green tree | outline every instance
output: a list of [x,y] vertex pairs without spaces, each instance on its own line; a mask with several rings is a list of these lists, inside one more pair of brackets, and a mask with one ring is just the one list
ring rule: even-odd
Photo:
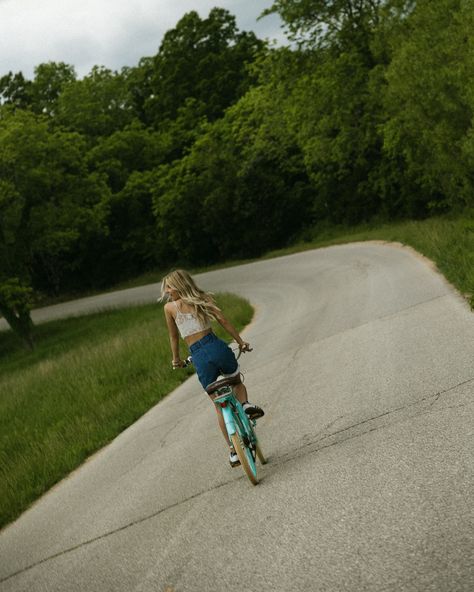
[[206,122],[193,112],[194,101],[190,98],[179,111],[176,119],[167,123],[160,132],[145,127],[136,121],[124,129],[113,134],[99,139],[97,145],[88,152],[89,167],[105,177],[112,192],[107,223],[110,233],[102,239],[94,269],[100,270],[97,280],[111,282],[127,278],[155,266],[163,266],[164,257],[169,257],[169,249],[165,248],[165,242],[160,240],[152,208],[152,192],[154,185],[155,169],[163,164],[181,158],[184,152],[202,132]]
[[89,74],[82,79],[71,82],[63,87],[57,103],[57,121],[67,129],[78,132],[95,140],[98,136],[106,136],[122,129],[133,120],[134,115],[131,100],[126,82],[126,74],[114,72],[102,67],[95,66]]
[[7,105],[11,107],[25,109],[29,107],[31,103],[31,81],[27,80],[21,72],[15,73],[10,72],[0,78],[0,104]]
[[159,230],[154,217],[152,201],[156,173],[152,171],[134,171],[128,178],[126,183],[122,190],[113,196],[110,203],[110,213],[108,218],[109,234],[107,242],[108,246],[105,254],[106,268],[103,273],[108,275],[112,271],[115,277],[110,277],[111,281],[136,275],[151,268],[163,266],[170,251],[165,242],[161,241]]
[[59,97],[66,86],[76,81],[76,76],[74,67],[62,62],[49,62],[40,64],[35,67],[35,76],[30,86],[31,108],[34,112],[40,114],[55,115],[57,110],[57,104]]
[[277,0],[271,9],[280,13],[301,48],[294,59],[302,63],[297,80],[285,62],[275,69],[272,77],[293,80],[286,103],[289,123],[297,137],[311,181],[315,189],[314,212],[315,219],[326,218],[335,223],[355,223],[369,219],[377,214],[393,215],[400,209],[399,186],[403,178],[397,157],[383,151],[383,125],[387,119],[384,102],[386,86],[385,71],[390,62],[392,49],[388,42],[410,13],[413,2],[405,0],[351,0],[317,1]]
[[193,98],[200,106],[201,114],[206,116],[209,120],[214,120],[222,115],[223,111],[245,93],[252,81],[246,65],[254,59],[256,52],[263,47],[263,43],[251,32],[238,32],[234,16],[224,9],[213,8],[206,19],[201,19],[196,11],[188,12],[178,23],[175,28],[165,34],[159,50],[152,63],[148,61],[142,63],[142,80],[145,81],[150,94],[146,100],[141,99],[142,106],[147,122],[157,125],[166,120],[174,120],[179,110],[188,98]]
[[202,132],[206,122],[205,117],[200,116],[200,111],[194,99],[188,99],[178,111],[176,119],[167,121],[162,127],[159,132],[150,127],[146,127],[140,121],[135,120],[123,129],[115,132],[111,135],[98,138],[97,143],[88,153],[88,160],[92,170],[105,174],[112,192],[117,193],[124,187],[130,175],[134,172],[141,172],[153,169],[161,164],[181,158],[184,153]]
[[184,158],[160,168],[154,192],[154,209],[160,232],[166,242],[174,248],[175,256],[192,263],[207,263],[228,258],[259,255],[265,250],[282,243],[301,228],[309,213],[311,195],[300,152],[282,121],[282,113],[269,87],[253,88],[235,105],[227,110],[224,118],[207,127],[207,131],[198,138]]
[[[57,130],[52,132],[46,118],[29,112],[2,108],[0,122],[0,275],[3,313],[8,322],[21,313],[25,320],[28,315],[27,306],[30,287],[56,293],[62,289],[66,276],[80,268],[82,259],[92,247],[96,236],[106,231],[104,225],[107,209],[108,191],[102,179],[95,174],[89,174],[85,157],[85,141],[77,134]],[[18,330],[14,322],[11,329]]]
[[317,217],[329,218],[333,222],[355,223],[373,216],[381,206],[379,196],[370,183],[380,159],[381,138],[376,125],[382,120],[381,105],[376,91],[380,89],[380,79],[376,77],[377,71],[369,69],[360,53],[354,50],[343,52],[337,57],[320,60],[314,68],[314,73],[304,76],[294,88],[294,101],[297,106],[291,122],[303,152],[306,165],[316,191],[315,210]]
[[466,23],[472,24],[472,4],[454,0],[441,0],[434,2],[420,0],[408,20],[404,33],[396,38],[393,59],[387,71],[388,86],[385,103],[388,120],[384,127],[385,148],[387,153],[401,162],[406,173],[406,179],[412,187],[404,193],[411,215],[424,215],[430,211],[444,211],[463,207],[472,202],[473,184],[472,166],[473,160],[468,157],[472,125],[473,110],[472,93],[474,87],[471,80],[473,31]]
[[11,72],[0,78],[0,104],[22,109],[30,109],[38,114],[54,115],[56,111],[56,104],[63,89],[66,85],[75,81],[76,77],[74,67],[61,62],[50,62],[40,64],[35,67],[35,75],[33,80],[27,80],[20,71],[15,74]]
[[130,175],[135,171],[139,172],[152,169],[162,162],[167,153],[169,138],[166,136],[146,127],[136,120],[124,128],[110,135],[99,138],[96,145],[89,151],[87,156],[90,168],[106,176],[109,186],[114,194],[123,189]]
[[151,123],[148,118],[146,105],[153,95],[152,84],[152,80],[154,69],[154,57],[144,57],[139,60],[138,65],[134,67],[126,67],[122,69],[122,72],[133,109],[134,114],[145,126]]
[[383,19],[394,18],[398,19],[403,18],[412,11],[416,4],[416,0],[275,0],[270,8],[265,10],[263,14],[278,13],[287,26],[288,33],[292,39],[304,45],[326,47],[336,44],[340,46],[346,44],[353,45],[356,39],[359,46],[368,45],[374,30],[380,26]]

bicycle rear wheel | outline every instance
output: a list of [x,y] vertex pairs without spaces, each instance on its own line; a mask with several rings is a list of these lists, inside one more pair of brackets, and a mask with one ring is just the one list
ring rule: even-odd
[[240,437],[239,437],[238,433],[234,433],[231,437],[232,442],[234,449],[237,454],[240,461],[241,465],[247,476],[253,485],[257,485],[258,481],[256,473],[256,469],[251,450],[242,442]]

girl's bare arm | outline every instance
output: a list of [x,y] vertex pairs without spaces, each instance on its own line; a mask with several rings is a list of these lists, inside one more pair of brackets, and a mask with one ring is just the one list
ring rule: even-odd
[[181,362],[179,351],[179,335],[177,327],[173,316],[171,312],[171,308],[168,302],[164,307],[165,317],[166,321],[168,330],[170,343],[173,359],[173,365],[179,365]]
[[219,323],[232,337],[238,344],[240,349],[245,351],[245,350],[249,349],[249,345],[247,342],[243,341],[239,334],[235,328],[227,318],[223,315],[221,311],[216,313],[216,319]]

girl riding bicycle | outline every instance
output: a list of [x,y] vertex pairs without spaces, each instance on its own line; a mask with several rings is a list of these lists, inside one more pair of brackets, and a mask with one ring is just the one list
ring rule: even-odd
[[[211,320],[217,321],[232,337],[237,343],[241,352],[251,351],[249,343],[243,341],[235,328],[225,317],[216,304],[211,294],[200,289],[186,270],[175,270],[162,279],[161,292],[161,300],[169,299],[164,308],[173,359],[172,364],[173,368],[183,367],[185,363],[179,356],[179,333],[187,344],[192,355],[192,360],[197,372],[199,380],[204,389],[221,375],[225,377],[240,377],[240,370],[234,354],[228,346],[212,332]],[[233,387],[236,396],[241,403],[247,415],[253,420],[265,415],[261,408],[248,402],[247,389],[241,381]],[[229,440],[220,408],[216,408],[220,428],[230,448],[229,463],[236,467],[240,462]]]

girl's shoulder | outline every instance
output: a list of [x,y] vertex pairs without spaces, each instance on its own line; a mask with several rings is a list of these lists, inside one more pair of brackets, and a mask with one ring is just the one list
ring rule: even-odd
[[172,314],[173,317],[176,317],[177,313],[185,314],[194,312],[192,307],[181,300],[183,299],[178,299],[173,301],[168,302],[164,305],[165,310]]
[[185,302],[181,299],[179,299],[175,301],[177,310],[182,314],[195,314],[195,308],[191,305]]
[[165,312],[170,313],[171,313],[173,317],[175,316],[177,308],[176,305],[176,301],[170,301],[165,303],[164,308]]

